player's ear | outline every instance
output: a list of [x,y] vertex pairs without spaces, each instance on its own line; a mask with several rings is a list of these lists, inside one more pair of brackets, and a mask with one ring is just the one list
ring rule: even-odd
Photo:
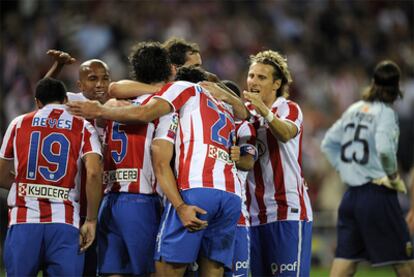
[[63,104],[66,104],[68,101],[67,95],[65,95],[63,102]]
[[81,92],[82,90],[83,92],[82,84],[78,79],[77,84],[77,85]]
[[39,99],[35,98],[36,105],[38,109],[39,109],[43,108],[43,104],[41,103]]

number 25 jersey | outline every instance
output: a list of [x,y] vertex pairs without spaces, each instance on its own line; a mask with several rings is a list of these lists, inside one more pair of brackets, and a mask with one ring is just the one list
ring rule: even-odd
[[[330,162],[339,172],[343,182],[351,186],[359,186],[371,181],[372,179],[381,178],[392,173],[396,172],[397,168],[396,154],[398,145],[399,129],[397,121],[397,116],[390,106],[381,102],[372,102],[358,101],[349,107],[342,116],[327,132],[321,146],[322,150],[327,156]],[[384,168],[382,164],[380,154],[387,161]]]

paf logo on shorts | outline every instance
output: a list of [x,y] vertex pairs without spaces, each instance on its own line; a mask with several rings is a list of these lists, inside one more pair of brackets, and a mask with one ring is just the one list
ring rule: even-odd
[[241,269],[248,269],[249,265],[249,261],[247,260],[243,261],[237,261],[235,264],[235,271],[237,271]]
[[271,266],[272,275],[276,275],[277,272],[282,273],[285,271],[296,271],[297,269],[297,261],[293,262],[295,263],[283,264],[278,265],[277,263],[272,263]]

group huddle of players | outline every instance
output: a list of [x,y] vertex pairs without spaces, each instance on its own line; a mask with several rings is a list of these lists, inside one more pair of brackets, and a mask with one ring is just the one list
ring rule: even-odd
[[292,80],[286,60],[281,54],[270,49],[251,55],[245,91],[241,92],[234,82],[222,80],[201,68],[202,62],[198,46],[181,39],[173,38],[162,44],[155,42],[140,42],[134,46],[129,57],[134,79],[111,82],[109,67],[97,58],[80,64],[78,85],[80,93],[67,93],[63,83],[55,79],[64,66],[76,62],[68,53],[54,50],[47,52],[56,60],[51,69],[37,85],[35,96],[38,110],[15,118],[7,129],[0,152],[0,168],[8,174],[2,174],[0,184],[9,189],[9,230],[6,238],[4,256],[7,274],[11,276],[34,275],[41,269],[49,275],[135,275],[182,276],[186,274],[199,274],[203,276],[269,276],[308,276],[310,268],[312,212],[301,165],[303,116],[298,104],[287,99]]

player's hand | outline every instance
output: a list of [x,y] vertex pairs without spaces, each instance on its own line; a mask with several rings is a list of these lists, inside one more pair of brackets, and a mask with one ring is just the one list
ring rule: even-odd
[[407,193],[406,187],[404,181],[398,176],[400,175],[395,175],[397,176],[393,179],[391,179],[386,176],[385,176],[381,178],[374,179],[372,182],[378,185],[382,185],[394,190],[399,191],[397,192]]
[[218,86],[216,83],[207,81],[202,81],[204,82],[200,82],[199,85],[206,89],[213,97],[219,100],[227,102],[226,101],[228,96],[226,91]]
[[71,64],[77,61],[76,60],[76,59],[72,57],[71,56],[69,53],[58,50],[51,49],[47,51],[47,55],[48,55],[54,58],[54,60],[60,64],[64,65],[65,64]]
[[191,232],[199,231],[207,227],[208,226],[208,222],[200,219],[197,217],[197,213],[203,214],[203,215],[208,213],[204,210],[196,206],[190,205],[183,203],[177,207],[177,213],[184,227]]
[[230,153],[231,159],[232,161],[237,162],[240,160],[240,147],[238,146],[232,146],[230,149]]
[[89,100],[85,101],[71,101],[67,103],[66,104],[70,113],[74,115],[83,117],[87,119],[93,119],[98,118],[101,116],[103,107],[98,101],[92,101]]
[[260,94],[258,93],[253,92],[243,91],[244,98],[249,101],[251,102],[257,112],[262,115],[266,115],[268,113],[268,109],[264,103],[262,99]]
[[413,235],[414,233],[414,208],[411,208],[408,213],[406,217],[406,221],[409,229],[410,234]]
[[92,244],[95,238],[97,220],[96,219],[94,220],[86,220],[84,224],[81,226],[80,231],[80,242],[79,240],[80,246],[80,251],[83,252]]

